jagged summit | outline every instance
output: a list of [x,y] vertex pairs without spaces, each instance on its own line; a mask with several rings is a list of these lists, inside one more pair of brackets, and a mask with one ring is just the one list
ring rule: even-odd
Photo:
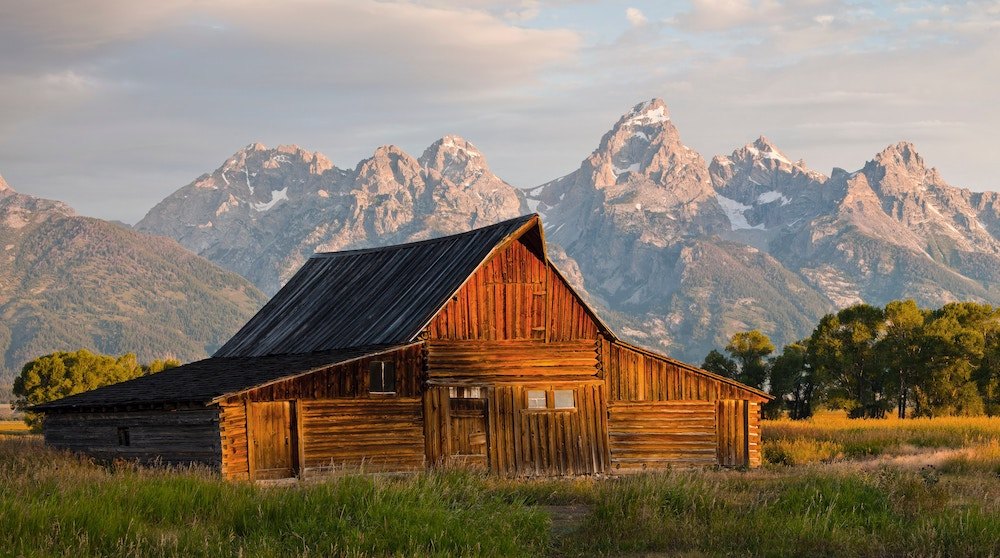
[[906,141],[901,141],[887,147],[875,156],[873,162],[882,166],[898,166],[906,169],[909,171],[922,171],[926,170],[925,164],[923,159],[917,151],[913,143]]
[[0,175],[0,192],[13,192],[13,190],[9,185],[4,179],[2,175]]
[[630,112],[622,116],[615,127],[630,126],[647,126],[666,122],[670,120],[669,111],[664,101],[658,97],[635,105]]

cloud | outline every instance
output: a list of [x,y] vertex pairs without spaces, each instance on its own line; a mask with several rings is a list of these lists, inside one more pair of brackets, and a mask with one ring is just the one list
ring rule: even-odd
[[640,27],[646,24],[648,20],[641,10],[633,7],[626,8],[626,17],[630,24],[635,27]]

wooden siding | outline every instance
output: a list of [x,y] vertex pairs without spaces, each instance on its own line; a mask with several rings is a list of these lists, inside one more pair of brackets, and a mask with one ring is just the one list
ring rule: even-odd
[[519,341],[439,341],[428,342],[428,381],[433,384],[446,385],[485,385],[497,382],[584,380],[596,378],[597,357],[595,342],[586,340],[546,343],[527,340]]
[[717,420],[718,460],[721,465],[731,467],[756,467],[761,465],[760,434],[760,404],[744,400],[725,400],[717,402]]
[[596,322],[587,307],[556,270],[550,264],[546,287],[548,295],[548,341],[569,341],[579,339],[596,339],[601,329]]
[[[488,414],[488,458],[491,471],[500,474],[521,476],[590,474],[605,471],[610,460],[606,440],[606,404],[602,385],[598,382],[570,384],[501,385],[490,390]],[[573,389],[576,408],[536,410],[527,408],[526,392],[530,389]]]
[[663,401],[686,400],[714,401],[724,399],[745,399],[753,401],[763,401],[762,396],[742,387],[689,369],[664,357],[657,357],[649,353],[623,346],[615,342],[602,339],[600,343],[601,361],[610,401]]
[[[102,460],[122,459],[138,461],[144,463],[183,464],[198,463],[218,467],[221,460],[219,413],[214,407],[194,410],[160,410],[105,412],[47,413],[43,428],[45,442],[53,447],[81,452]],[[128,445],[119,445],[119,428],[127,429]]]
[[609,405],[609,439],[612,471],[624,471],[672,466],[710,466],[716,464],[716,411],[714,403],[702,401],[658,401],[654,402],[616,402]]
[[253,401],[269,401],[303,399],[325,399],[339,397],[367,397],[369,385],[369,364],[373,361],[391,361],[395,363],[396,373],[396,395],[406,397],[419,396],[423,363],[423,353],[420,345],[413,345],[393,352],[348,362],[278,382],[241,394],[238,398]]
[[416,470],[424,468],[424,445],[421,400],[415,397],[308,400],[302,401],[301,439],[303,443],[305,475],[344,469],[362,469],[366,471],[395,471]]
[[237,401],[224,404],[220,406],[220,426],[222,457],[221,470],[223,477],[232,480],[250,480],[246,405],[244,401]]
[[499,252],[475,272],[432,321],[428,329],[429,339],[468,340],[539,340],[570,341],[580,339],[597,339],[598,326],[581,301],[550,266],[520,239]]
[[[221,403],[220,426],[224,477],[235,480],[244,480],[257,476],[250,442],[254,440],[253,424],[248,424],[247,406],[265,402],[285,402],[289,407],[294,472],[307,474],[336,467],[366,467],[380,470],[391,469],[390,461],[398,460],[398,470],[411,470],[416,459],[412,451],[417,448],[422,467],[424,451],[423,428],[419,402],[425,357],[421,345],[413,345],[392,352],[348,362],[270,384],[230,398]],[[369,393],[369,365],[372,360],[393,361],[396,371],[396,393],[388,395]],[[365,427],[378,431],[378,435],[364,431]],[[383,452],[392,443],[399,448]],[[338,429],[344,437],[336,442]],[[411,427],[414,420],[420,425]]]

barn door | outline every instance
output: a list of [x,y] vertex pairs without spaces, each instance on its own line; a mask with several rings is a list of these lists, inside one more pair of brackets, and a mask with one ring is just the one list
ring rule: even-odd
[[717,405],[717,454],[719,464],[726,467],[745,467],[750,465],[749,445],[750,441],[749,430],[749,402],[744,400],[718,400]]
[[294,423],[292,406],[289,401],[280,401],[276,402],[255,402],[248,405],[248,427],[250,438],[251,473],[254,480],[288,478],[294,476],[296,468],[295,459],[297,452],[292,427]]
[[487,425],[486,414],[486,400],[480,397],[480,388],[468,388],[462,393],[463,388],[451,388],[453,397],[450,397],[450,429],[451,461],[456,464],[470,466],[478,468],[486,468]]

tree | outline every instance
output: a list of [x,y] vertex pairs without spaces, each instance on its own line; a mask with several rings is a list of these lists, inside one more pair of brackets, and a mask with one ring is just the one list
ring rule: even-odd
[[[118,357],[92,353],[84,348],[75,352],[56,352],[36,358],[24,365],[13,386],[14,408],[22,411],[32,406],[103,386],[131,379],[179,364],[175,359],[158,360],[145,367],[139,364],[134,354],[130,353]],[[35,427],[40,425],[40,417],[26,412],[25,419],[28,424]]]
[[770,366],[770,393],[777,397],[776,401],[782,402],[788,409],[790,418],[796,420],[809,418],[813,413],[816,405],[817,379],[814,368],[809,361],[808,348],[806,339],[785,346],[781,354],[772,360]]
[[924,360],[923,355],[926,345],[923,335],[923,329],[927,312],[921,310],[913,300],[888,302],[884,310],[884,336],[878,343],[877,350],[883,363],[887,367],[890,374],[894,374],[898,382],[896,387],[897,405],[897,417],[905,418],[911,390],[916,386],[923,369]]
[[850,417],[882,418],[893,403],[887,399],[886,387],[887,381],[886,369],[876,348],[884,330],[884,313],[882,309],[865,304],[859,304],[844,309],[835,314],[829,314],[823,317],[809,340],[809,351],[812,364],[825,379],[824,394],[828,402],[842,405],[847,408]]
[[735,379],[738,375],[739,371],[739,367],[735,361],[727,357],[717,350],[713,349],[706,356],[701,368],[710,372],[726,377]]
[[971,303],[953,303],[931,313],[930,319],[924,329],[924,335],[926,376],[917,389],[917,413],[924,416],[979,415],[984,413],[984,404],[973,376],[976,369],[983,362],[986,345],[984,328],[990,320],[993,309],[987,305]]
[[743,383],[763,390],[768,377],[768,364],[767,357],[776,349],[768,337],[759,330],[755,329],[750,331],[735,333],[725,349],[739,366],[738,380]]

